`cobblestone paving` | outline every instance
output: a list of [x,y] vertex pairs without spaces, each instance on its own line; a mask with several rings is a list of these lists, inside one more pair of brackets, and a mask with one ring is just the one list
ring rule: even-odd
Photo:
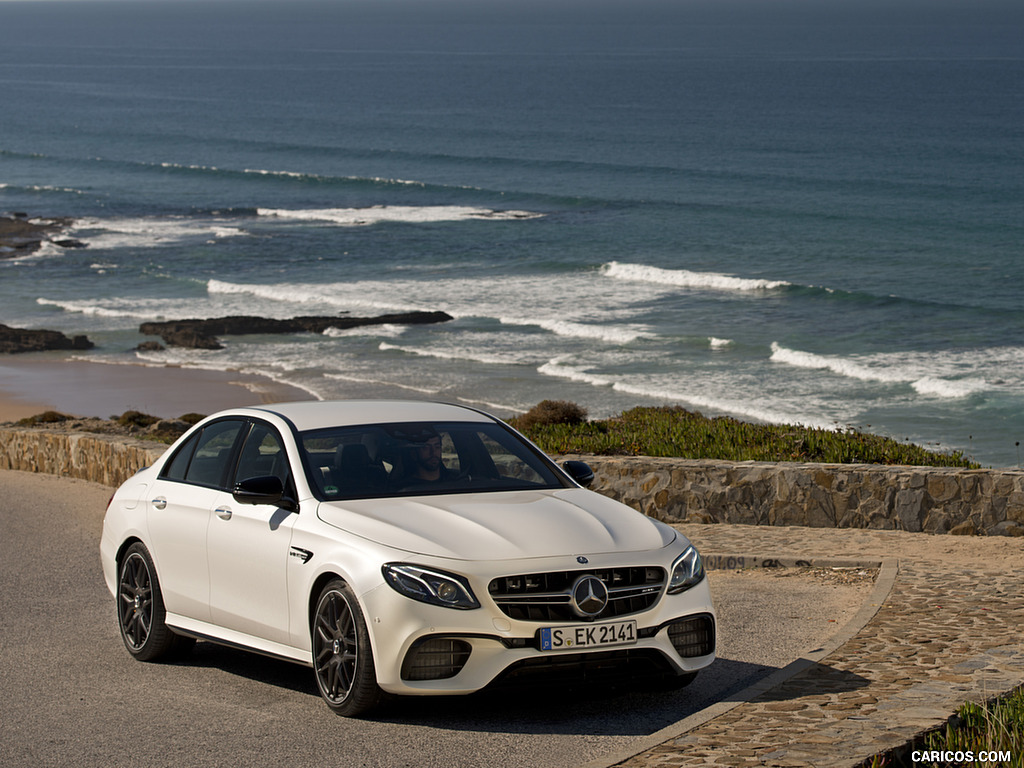
[[878,752],[900,746],[921,732],[943,724],[963,701],[988,699],[1024,683],[1024,540],[995,537],[934,536],[895,532],[712,525],[679,527],[704,553],[786,558],[898,559],[898,572],[891,592],[864,628],[836,650],[775,687],[709,721],[617,765],[632,768],[675,766],[854,766]]

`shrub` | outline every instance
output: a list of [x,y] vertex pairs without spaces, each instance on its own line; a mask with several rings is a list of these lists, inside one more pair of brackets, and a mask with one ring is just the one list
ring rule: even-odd
[[34,426],[40,424],[50,424],[63,422],[72,419],[73,417],[51,410],[36,415],[19,420],[17,424],[21,426]]
[[156,417],[133,410],[130,410],[123,413],[117,420],[120,425],[126,427],[145,428],[157,423],[160,419]]
[[520,430],[529,430],[542,426],[559,424],[572,425],[578,425],[586,421],[587,411],[577,404],[567,401],[543,400],[523,415],[510,419],[510,424]]

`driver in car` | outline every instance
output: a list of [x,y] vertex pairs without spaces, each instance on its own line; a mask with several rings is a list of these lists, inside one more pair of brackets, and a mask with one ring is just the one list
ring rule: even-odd
[[442,448],[440,436],[434,433],[424,441],[417,444],[411,451],[412,467],[403,481],[407,484],[433,483],[457,479],[457,473],[447,468],[442,461]]

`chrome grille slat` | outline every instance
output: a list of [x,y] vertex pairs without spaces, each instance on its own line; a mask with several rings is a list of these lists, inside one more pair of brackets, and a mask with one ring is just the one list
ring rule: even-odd
[[506,576],[493,579],[488,588],[490,596],[505,615],[518,620],[542,622],[577,622],[582,620],[573,612],[571,604],[572,585],[583,575],[597,575],[608,589],[608,605],[594,620],[600,620],[642,612],[653,606],[663,592],[666,582],[666,573],[663,568],[654,566],[632,566],[620,568],[586,569]]

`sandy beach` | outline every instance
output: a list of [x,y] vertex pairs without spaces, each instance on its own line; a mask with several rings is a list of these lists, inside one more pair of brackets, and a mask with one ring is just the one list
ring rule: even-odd
[[0,360],[0,423],[14,421],[52,409],[73,416],[106,418],[132,409],[163,418],[174,418],[187,413],[209,414],[225,408],[263,403],[312,399],[308,392],[261,377],[233,372],[222,372],[181,368],[165,368],[69,361],[52,358],[6,356]]

